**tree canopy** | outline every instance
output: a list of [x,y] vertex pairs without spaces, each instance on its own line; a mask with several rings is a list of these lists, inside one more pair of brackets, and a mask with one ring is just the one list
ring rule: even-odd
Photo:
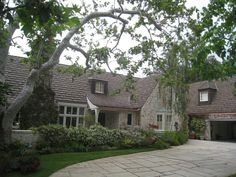
[[[131,76],[135,73],[142,67],[146,74],[157,72],[162,75],[162,82],[164,87],[170,87],[174,89],[177,102],[176,109],[181,116],[186,117],[185,109],[187,104],[187,100],[188,84],[195,81],[207,79],[216,79],[235,74],[235,3],[231,0],[211,0],[209,6],[200,11],[195,8],[187,8],[185,4],[187,0],[142,0],[92,1],[87,4],[84,0],[78,5],[65,6],[60,1],[54,0],[15,0],[12,7],[7,1],[0,2],[0,24],[1,28],[0,49],[0,81],[4,83],[4,74],[5,66],[14,31],[17,27],[22,30],[28,41],[31,51],[27,53],[28,57],[27,62],[31,64],[32,69],[29,75],[24,87],[13,103],[4,111],[3,122],[3,126],[9,131],[13,120],[16,114],[29,97],[40,75],[51,70],[55,65],[59,63],[59,58],[66,49],[78,52],[76,55],[77,61],[83,59],[85,66],[85,71],[91,68],[96,68],[105,65],[113,72],[110,66],[111,60],[115,60],[119,66],[115,70],[127,70],[127,74],[131,84],[133,81]],[[131,45],[127,46],[120,42],[124,40]],[[192,18],[195,13],[198,18]],[[58,35],[63,35],[59,41]],[[66,57],[69,59],[75,55]],[[218,61],[220,57],[222,61]]]

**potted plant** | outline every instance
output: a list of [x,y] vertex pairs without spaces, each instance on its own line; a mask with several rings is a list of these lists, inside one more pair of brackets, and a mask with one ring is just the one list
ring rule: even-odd
[[206,128],[206,126],[205,119],[199,118],[192,118],[190,125],[192,130],[196,133],[196,138],[199,139],[203,140],[204,139],[204,135]]

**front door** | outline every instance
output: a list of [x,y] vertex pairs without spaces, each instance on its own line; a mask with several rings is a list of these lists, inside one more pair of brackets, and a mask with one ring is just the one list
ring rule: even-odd
[[99,123],[103,126],[105,126],[105,119],[106,121],[105,117],[105,113],[99,113],[98,120]]

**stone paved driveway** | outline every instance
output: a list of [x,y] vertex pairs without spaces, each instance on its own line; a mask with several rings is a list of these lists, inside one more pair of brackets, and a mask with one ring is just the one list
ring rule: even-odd
[[191,140],[185,145],[171,148],[171,149],[140,153],[122,156],[112,157],[85,162],[73,165],[63,169],[53,174],[51,177],[163,177],[161,176],[170,177],[224,177],[236,172],[236,143],[213,142],[205,141]]

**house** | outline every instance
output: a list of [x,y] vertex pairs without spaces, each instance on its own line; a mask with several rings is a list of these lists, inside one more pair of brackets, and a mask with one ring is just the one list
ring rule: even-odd
[[[87,75],[85,74],[79,77],[73,77],[73,74],[58,72],[58,69],[63,65],[58,65],[53,71],[53,75],[51,83],[52,88],[55,93],[55,100],[58,105],[59,113],[58,124],[68,127],[76,127],[85,123],[84,117],[87,111],[92,111],[95,115],[95,121],[108,128],[147,128],[151,125],[158,125],[158,131],[171,130],[175,130],[174,123],[178,121],[178,116],[165,103],[163,98],[172,95],[169,89],[161,89],[166,92],[163,95],[160,90],[160,86],[156,75],[143,78],[135,78],[135,85],[134,93],[132,94],[124,89],[125,76],[118,74],[114,75],[110,73],[105,73],[94,75]],[[13,93],[8,97],[9,102],[12,102],[20,91],[23,86],[29,72],[29,67],[26,65],[21,63],[19,57],[9,56],[9,61],[6,67],[6,81],[13,87]]]
[[190,102],[187,109],[187,112],[190,118],[195,117],[203,119],[206,121],[206,125],[205,138],[209,140],[219,140],[236,139],[236,97],[235,93],[236,75],[230,77],[225,80],[221,81],[222,80],[214,81],[206,81],[198,82],[191,84],[189,92],[190,98]]

